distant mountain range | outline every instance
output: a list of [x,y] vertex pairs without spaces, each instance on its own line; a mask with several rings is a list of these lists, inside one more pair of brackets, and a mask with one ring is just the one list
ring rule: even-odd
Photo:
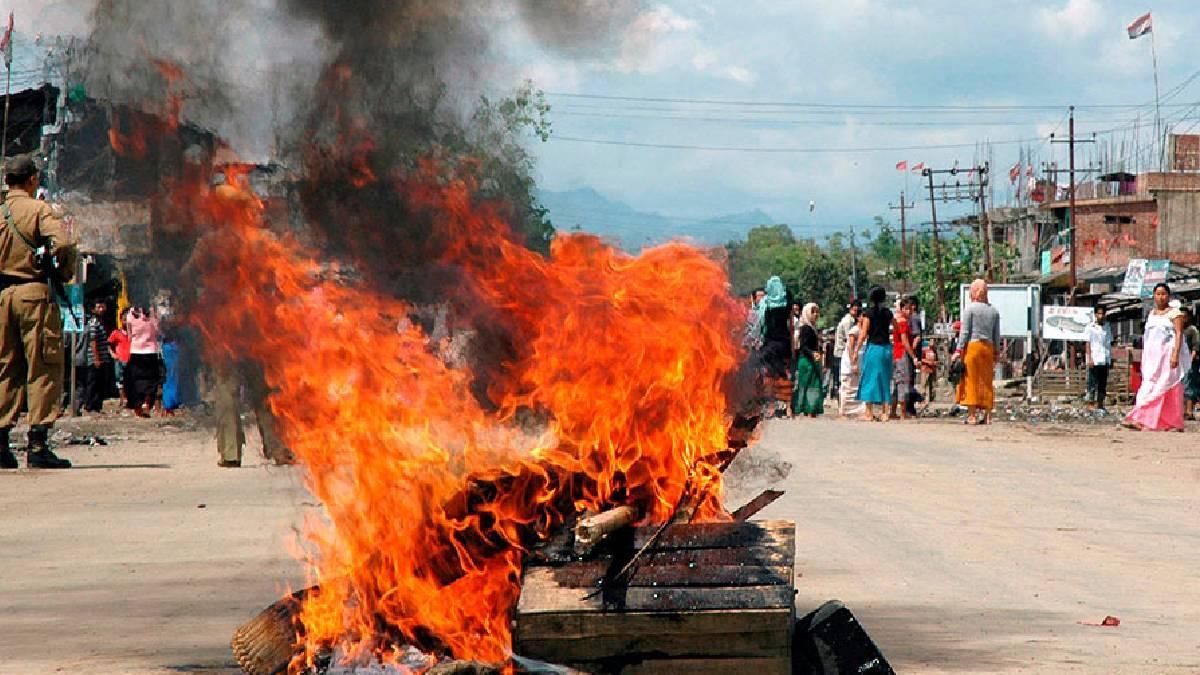
[[562,192],[539,190],[538,198],[547,209],[552,223],[560,232],[585,231],[618,241],[622,248],[632,252],[673,239],[687,238],[703,245],[720,246],[732,240],[744,238],[747,231],[756,226],[776,223],[771,216],[758,209],[740,213],[727,214],[705,219],[686,218],[636,210],[622,202],[606,197],[589,186]]

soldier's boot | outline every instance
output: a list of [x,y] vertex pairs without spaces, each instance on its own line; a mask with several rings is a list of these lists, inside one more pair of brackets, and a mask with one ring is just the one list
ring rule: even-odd
[[9,446],[9,428],[0,428],[0,469],[16,469],[19,467],[17,458],[11,450]]
[[45,425],[35,425],[30,428],[27,452],[27,463],[29,468],[50,469],[60,469],[71,468],[72,464],[69,460],[60,458],[51,451],[48,443],[49,427]]

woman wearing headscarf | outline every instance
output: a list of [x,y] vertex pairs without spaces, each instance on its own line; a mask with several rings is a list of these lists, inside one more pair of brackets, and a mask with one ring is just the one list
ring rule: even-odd
[[818,304],[810,302],[804,306],[798,320],[796,357],[795,361],[791,404],[793,416],[804,414],[810,417],[815,417],[823,412],[823,399],[822,368],[819,357],[819,338],[816,327],[819,311]]
[[[842,418],[861,413],[864,405],[856,401],[859,384],[859,367],[862,342],[858,321],[853,321],[845,331],[846,340],[840,361],[838,399],[838,416]],[[856,314],[855,310],[860,310],[855,300],[850,307],[851,313]]]
[[[969,287],[969,303],[962,313],[960,334],[953,358],[963,360],[966,370],[958,389],[958,403],[967,408],[966,424],[986,424],[990,422],[994,400],[994,390],[993,386],[995,357],[1000,337],[1000,319],[998,311],[988,303],[988,286],[984,279],[975,279]],[[978,417],[982,410],[982,420]]]
[[1184,431],[1184,375],[1189,371],[1193,357],[1183,339],[1185,319],[1181,310],[1170,307],[1170,287],[1163,282],[1154,286],[1153,297],[1154,307],[1145,321],[1141,367],[1143,379],[1138,391],[1134,407],[1129,413],[1123,425],[1130,428],[1155,431]]
[[779,276],[773,276],[768,281],[765,287],[766,294],[759,306],[761,316],[762,346],[760,357],[769,385],[776,395],[776,414],[785,413],[791,397],[791,381],[789,377],[789,369],[792,350],[792,339],[789,323],[789,296]]
[[893,313],[885,305],[887,297],[886,292],[882,287],[874,287],[868,295],[869,306],[862,314],[859,320],[860,338],[866,345],[860,360],[860,381],[858,391],[858,398],[865,406],[862,420],[876,421],[874,405],[887,406],[890,402],[892,367],[892,346],[890,340],[890,331],[893,321]]

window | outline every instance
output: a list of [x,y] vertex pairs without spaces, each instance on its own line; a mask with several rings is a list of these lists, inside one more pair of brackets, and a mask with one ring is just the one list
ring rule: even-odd
[[1134,220],[1132,216],[1128,216],[1104,215],[1104,221],[1106,225],[1122,225],[1133,224]]

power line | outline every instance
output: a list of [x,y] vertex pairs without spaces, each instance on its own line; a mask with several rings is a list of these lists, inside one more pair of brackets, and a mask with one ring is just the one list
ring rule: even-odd
[[[904,104],[860,104],[838,103],[814,103],[795,101],[768,101],[627,96],[557,92],[546,92],[547,96],[575,99],[631,102],[714,105],[718,106],[809,108],[816,110],[865,110],[939,112],[970,112],[979,111],[1000,112],[1023,111],[1055,111],[1066,108],[1068,104],[1026,104],[986,105],[974,104],[968,105],[932,104],[926,105]],[[1076,109],[1100,109],[1131,110],[1144,106],[1135,104],[1096,103],[1076,106]],[[1196,73],[1186,83],[1200,77],[1200,73]],[[1175,107],[1187,107],[1188,104],[1174,104]]]
[[[765,119],[680,115],[652,115],[567,111],[551,111],[551,116],[602,118],[626,120],[647,120],[740,123],[750,126],[844,126],[850,124],[858,126],[907,127],[925,127],[940,128],[957,126],[972,127],[1029,126],[1046,120],[1028,120],[1024,121],[1002,120],[952,120],[925,122],[878,120],[829,119],[819,120],[797,119]],[[1101,120],[1122,125],[1136,120],[1122,117]]]
[[[799,147],[749,147],[656,143],[551,135],[550,140],[556,141],[627,147],[724,152],[742,152],[780,154],[864,153],[885,152],[900,152],[973,148],[977,146],[976,142],[923,145],[876,147],[843,147],[821,148]],[[994,145],[1008,145],[1041,141],[1041,137],[995,141],[989,141]]]

